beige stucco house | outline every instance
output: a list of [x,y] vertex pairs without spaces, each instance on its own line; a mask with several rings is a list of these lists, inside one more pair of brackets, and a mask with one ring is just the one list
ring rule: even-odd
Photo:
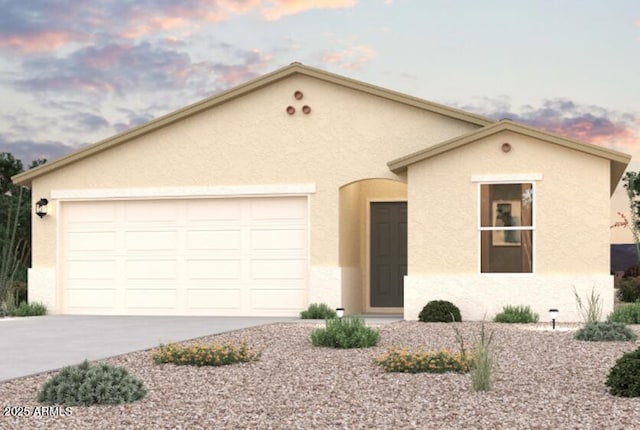
[[295,63],[274,72],[14,177],[16,183],[33,187],[33,200],[48,199],[47,216],[33,218],[33,260],[29,275],[29,299],[45,302],[53,313],[88,314],[237,315],[296,315],[312,301],[346,308],[347,313],[403,313],[406,319],[415,319],[428,300],[447,299],[458,305],[465,320],[490,318],[506,304],[530,305],[539,314],[558,307],[564,320],[577,320],[573,289],[584,295],[593,288],[602,296],[605,313],[613,307],[613,280],[609,273],[609,199],[630,159],[626,154],[561,137],[505,120],[499,122]]

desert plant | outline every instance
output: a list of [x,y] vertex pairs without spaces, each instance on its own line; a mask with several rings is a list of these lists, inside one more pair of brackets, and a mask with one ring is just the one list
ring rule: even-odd
[[59,373],[44,383],[37,397],[38,401],[47,404],[61,404],[69,406],[100,404],[116,404],[133,402],[142,398],[146,395],[146,390],[141,381],[131,376],[125,368],[111,366],[107,364],[91,364],[85,360],[82,364],[63,368]]
[[493,369],[495,358],[495,351],[493,339],[493,332],[487,334],[484,323],[482,321],[480,337],[473,350],[472,360],[472,364],[470,372],[474,391],[491,391],[493,387]]
[[335,318],[337,317],[336,312],[325,303],[311,303],[308,308],[300,313],[300,317],[303,319],[322,319]]
[[472,355],[467,352],[454,352],[447,349],[443,349],[431,351],[426,351],[418,349],[404,348],[400,349],[394,348],[387,351],[375,360],[377,364],[383,367],[385,371],[390,372],[417,373],[425,372],[430,373],[441,373],[450,372],[465,373],[469,371],[472,360]]
[[607,321],[613,322],[617,322],[627,324],[640,324],[640,302],[636,302],[634,303],[622,304],[611,313],[607,316]]
[[0,318],[3,318],[9,316],[10,314],[7,304],[3,301],[0,301]]
[[583,303],[582,299],[574,287],[574,294],[576,302],[576,307],[583,320],[586,324],[592,323],[600,321],[602,313],[602,306],[599,294],[596,294],[593,287],[590,294],[586,299],[586,303]]
[[620,281],[617,291],[618,297],[622,302],[635,302],[640,300],[640,279],[636,278],[625,278]]
[[261,353],[247,346],[246,342],[242,342],[239,347],[232,343],[222,344],[177,344],[173,343],[165,344],[160,344],[159,348],[152,351],[152,358],[156,364],[167,363],[178,365],[211,366],[217,366],[254,361],[259,359]]
[[502,312],[497,314],[494,319],[495,322],[506,323],[534,323],[538,322],[539,318],[538,314],[532,312],[529,306],[517,306],[507,305],[503,307]]
[[371,347],[377,345],[379,338],[379,331],[366,326],[364,320],[358,317],[345,317],[343,318],[327,319],[325,322],[325,328],[320,328],[313,330],[310,336],[311,343],[315,346],[331,347],[336,348],[360,348]]
[[631,341],[636,339],[637,337],[633,331],[632,331],[622,323],[612,322],[592,322],[586,324],[582,329],[577,330],[574,336],[575,340],[590,341]]
[[616,361],[615,365],[611,368],[605,383],[609,388],[610,394],[623,397],[640,397],[640,347],[634,351],[626,353]]
[[462,320],[459,308],[449,301],[441,300],[435,300],[427,303],[419,314],[419,320],[423,322],[461,322]]
[[11,311],[11,315],[18,317],[39,316],[47,314],[47,309],[45,305],[41,303],[37,302],[25,303],[27,302],[21,302],[20,305]]

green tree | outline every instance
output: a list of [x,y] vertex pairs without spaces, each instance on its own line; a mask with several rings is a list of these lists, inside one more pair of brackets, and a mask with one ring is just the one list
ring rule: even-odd
[[640,266],[640,172],[626,172],[622,180],[625,189],[628,197],[630,210],[631,222],[622,213],[618,212],[618,214],[622,219],[622,221],[616,223],[611,227],[628,227],[631,231],[635,243],[638,262]]
[[[10,153],[2,152],[0,158],[0,304],[9,309],[13,308],[20,299],[26,299],[26,287],[27,269],[30,265],[31,257],[31,189],[11,183],[11,177],[23,171],[23,164]],[[45,159],[38,159],[31,163],[29,169],[45,163]],[[16,289],[18,285],[24,286],[20,291]]]

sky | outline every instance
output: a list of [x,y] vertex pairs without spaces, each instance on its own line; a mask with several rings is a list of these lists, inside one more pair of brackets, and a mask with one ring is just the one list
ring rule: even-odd
[[[572,138],[632,154],[631,170],[640,171],[640,2],[634,0],[243,0],[0,0],[0,152],[10,152],[26,165],[38,158],[54,159],[296,61],[337,74],[496,119],[507,118]],[[621,184],[612,199],[612,224],[618,211],[628,214],[628,200]],[[612,242],[632,242],[627,229],[613,228]]]

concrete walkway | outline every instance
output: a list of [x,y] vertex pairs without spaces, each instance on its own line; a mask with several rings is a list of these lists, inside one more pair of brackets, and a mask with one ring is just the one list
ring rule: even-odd
[[243,317],[171,317],[149,316],[87,316],[52,315],[48,316],[21,318],[0,318],[0,382],[56,369],[69,365],[77,364],[86,359],[95,360],[155,347],[161,342],[176,342],[249,327],[278,322],[297,321],[297,318]]

